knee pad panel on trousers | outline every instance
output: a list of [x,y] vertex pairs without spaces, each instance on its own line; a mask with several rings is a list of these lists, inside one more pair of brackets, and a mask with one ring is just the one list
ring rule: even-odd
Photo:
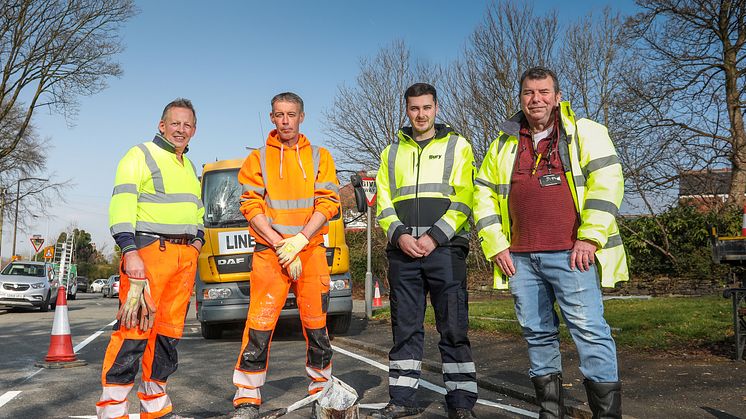
[[106,373],[106,384],[133,384],[138,371],[141,358],[147,344],[147,340],[137,340],[125,339],[122,344],[111,367]]
[[459,343],[467,338],[468,324],[468,304],[466,291],[462,290],[457,291],[440,296],[442,301],[438,305],[438,309],[435,310],[436,322],[438,330],[446,339],[452,343]]
[[157,335],[155,345],[151,377],[154,380],[164,382],[166,381],[168,377],[176,371],[178,366],[178,355],[176,347],[180,339],[159,335]]
[[322,370],[327,368],[331,362],[332,352],[330,341],[326,328],[321,328],[319,329],[307,329],[305,330],[308,343],[308,349],[307,358],[308,366]]
[[273,331],[262,331],[250,329],[248,342],[241,355],[239,368],[244,371],[253,372],[266,370],[269,349],[269,345]]

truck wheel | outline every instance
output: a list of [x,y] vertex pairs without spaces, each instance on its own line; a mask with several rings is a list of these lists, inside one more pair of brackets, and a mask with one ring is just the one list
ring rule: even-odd
[[222,326],[218,325],[214,325],[208,324],[204,322],[201,322],[201,329],[203,338],[208,339],[218,339],[222,337]]
[[351,324],[351,313],[347,313],[345,314],[332,316],[328,318],[328,322],[329,332],[333,334],[339,335],[347,333]]

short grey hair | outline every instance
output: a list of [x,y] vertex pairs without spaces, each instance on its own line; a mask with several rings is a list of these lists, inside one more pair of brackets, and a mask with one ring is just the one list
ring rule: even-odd
[[294,93],[290,92],[284,92],[274,96],[271,101],[271,106],[274,110],[274,104],[279,101],[289,102],[298,104],[300,107],[300,111],[304,113],[304,104],[302,98],[298,95]]
[[554,85],[554,89],[555,93],[560,93],[560,88],[558,78],[554,72],[546,67],[537,66],[531,68],[527,70],[521,75],[519,89],[519,95],[522,90],[523,86],[524,79],[537,80],[542,80],[550,76]]
[[168,112],[172,108],[183,108],[191,110],[193,114],[194,120],[195,125],[197,121],[196,112],[191,101],[185,98],[177,98],[167,104],[162,113],[161,120],[164,121]]

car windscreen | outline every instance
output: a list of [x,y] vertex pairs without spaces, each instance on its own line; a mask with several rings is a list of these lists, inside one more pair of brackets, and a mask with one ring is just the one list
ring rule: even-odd
[[13,263],[8,265],[3,269],[2,274],[5,275],[29,276],[40,277],[46,277],[46,271],[44,265],[28,264],[17,263]]
[[219,170],[208,172],[203,175],[203,189],[202,193],[205,210],[204,225],[209,228],[232,227],[237,227],[248,226],[248,222],[240,211],[240,199],[242,192],[242,188],[237,179],[238,169]]

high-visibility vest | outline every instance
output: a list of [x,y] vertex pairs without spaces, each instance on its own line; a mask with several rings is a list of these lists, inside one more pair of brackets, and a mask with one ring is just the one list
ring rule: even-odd
[[468,241],[469,225],[467,221],[470,214],[473,198],[474,160],[471,144],[447,125],[436,124],[436,136],[422,148],[413,138],[409,127],[399,130],[396,140],[383,150],[376,179],[377,220],[393,246],[397,245],[396,240],[405,232],[417,237],[427,233],[442,246],[457,237]]
[[112,235],[125,232],[146,232],[165,235],[182,236],[196,236],[199,230],[204,230],[203,222],[204,208],[201,198],[201,190],[195,165],[182,153],[183,163],[178,161],[171,144],[158,134],[153,141],[137,145],[131,148],[120,161],[116,173],[115,183],[109,208],[109,224]]
[[[621,165],[606,127],[588,119],[576,119],[568,101],[559,104],[561,135],[558,150],[580,222],[577,234],[578,239],[591,241],[597,245],[596,258],[602,286],[613,287],[615,283],[629,279],[626,255],[615,217],[623,199],[624,185]],[[475,201],[474,212],[476,227],[483,251],[487,259],[491,261],[496,254],[510,247],[511,228],[508,204],[511,182],[519,139],[520,122],[523,115],[519,112],[502,124],[498,138],[492,142],[475,180]],[[494,264],[494,288],[508,289],[508,277]]]

